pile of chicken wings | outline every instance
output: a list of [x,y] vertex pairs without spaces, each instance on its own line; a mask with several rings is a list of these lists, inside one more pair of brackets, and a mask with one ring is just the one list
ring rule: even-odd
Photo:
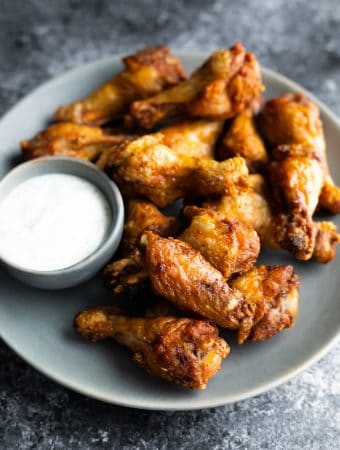
[[[65,155],[94,162],[118,184],[126,203],[126,218],[123,238],[118,253],[103,271],[104,284],[113,292],[112,304],[81,312],[74,319],[75,329],[82,337],[94,340],[113,338],[130,349],[137,364],[151,374],[189,388],[205,388],[210,378],[216,374],[230,350],[226,341],[218,335],[219,329],[236,330],[238,342],[265,340],[294,325],[299,299],[299,280],[291,265],[272,266],[256,265],[261,247],[287,250],[299,260],[326,263],[335,258],[335,248],[340,239],[335,225],[328,221],[315,221],[315,215],[324,212],[340,214],[340,188],[334,184],[327,165],[326,148],[318,107],[302,93],[288,93],[265,102],[261,96],[265,88],[262,83],[259,65],[255,56],[238,43],[228,49],[217,50],[188,77],[179,59],[165,47],[147,48],[123,59],[124,68],[109,81],[85,98],[61,107],[55,112],[53,124],[30,140],[20,143],[27,159],[50,155]],[[134,298],[136,310],[127,312],[114,306],[116,297]],[[167,213],[175,201],[179,212],[175,217]]]

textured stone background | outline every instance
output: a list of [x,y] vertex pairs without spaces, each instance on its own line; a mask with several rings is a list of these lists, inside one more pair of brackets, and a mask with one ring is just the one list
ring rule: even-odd
[[[94,1],[0,0],[0,115],[37,85],[73,66],[111,54],[129,51],[149,44],[166,43],[176,48],[207,50],[229,45],[238,39],[257,54],[263,64],[285,74],[308,88],[340,115],[340,0],[315,1],[311,0],[234,0],[230,1],[158,0]],[[28,366],[0,341],[0,449],[68,449],[72,448],[157,449],[228,449],[340,449],[340,407],[339,346],[311,368],[282,387],[247,401],[215,409],[188,413],[155,413],[110,406],[78,395],[53,383]]]

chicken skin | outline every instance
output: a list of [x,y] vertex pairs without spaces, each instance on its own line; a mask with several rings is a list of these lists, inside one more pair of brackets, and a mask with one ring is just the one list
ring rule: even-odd
[[268,162],[268,154],[263,142],[256,128],[253,111],[250,107],[241,112],[233,119],[224,136],[221,142],[218,152],[219,159],[222,160],[235,156],[241,156],[245,159],[250,170],[254,172],[262,165]]
[[55,121],[69,121],[81,124],[99,125],[117,119],[122,118],[127,111],[132,101],[148,97],[158,93],[164,89],[175,85],[179,82],[185,80],[186,74],[179,60],[171,54],[167,47],[161,46],[159,47],[147,48],[127,57],[123,58],[124,69],[113,77],[112,79],[101,86],[84,99],[78,100],[68,105],[62,106],[55,112]]
[[163,207],[180,198],[188,199],[201,196],[221,194],[234,184],[245,185],[248,170],[244,159],[237,157],[221,162],[210,159],[186,156],[179,153],[164,144],[164,135],[160,132],[149,135],[145,135],[131,142],[127,141],[118,146],[108,159],[106,165],[106,170],[120,188],[123,194],[129,197],[138,196],[145,196],[159,207]]
[[[224,328],[238,330],[238,342],[242,343],[249,337],[254,340],[266,338],[265,333],[256,332],[256,325],[264,330],[266,326],[271,330],[267,335],[267,339],[277,332],[286,327],[292,326],[293,321],[283,317],[297,312],[298,292],[299,286],[298,279],[291,266],[280,266],[274,274],[273,268],[258,268],[257,282],[243,282],[246,287],[242,290],[229,285],[221,273],[208,262],[200,253],[189,245],[177,239],[169,238],[163,238],[151,232],[147,232],[140,238],[145,248],[146,265],[153,290],[159,295],[165,298],[179,308],[212,321]],[[248,274],[240,276],[237,280],[250,278]],[[275,322],[274,315],[281,316]],[[270,313],[274,308],[275,312]]]
[[313,231],[312,216],[319,202],[319,207],[335,213],[340,211],[340,189],[335,186],[329,174],[326,155],[326,145],[318,107],[301,93],[295,94],[285,94],[280,97],[268,101],[259,117],[259,123],[265,138],[270,146],[274,149],[273,156],[274,161],[269,167],[274,193],[277,199],[285,210],[281,218],[286,230],[281,237],[283,245],[296,254],[299,259],[309,259],[315,243],[316,236]]
[[[273,248],[281,248],[281,241],[278,237],[282,234],[281,223],[275,215],[271,203],[271,199],[269,193],[269,189],[263,177],[258,174],[249,175],[248,182],[248,187],[243,189],[236,189],[232,192],[224,195],[218,199],[205,201],[201,204],[205,208],[212,209],[220,212],[229,220],[235,218],[248,227],[256,230],[264,247]],[[311,259],[317,262],[326,263],[335,258],[336,246],[340,241],[340,236],[337,232],[336,226],[331,222],[313,222],[315,237],[315,241]]]
[[99,307],[88,311],[81,312],[76,316],[74,321],[77,332],[83,337],[88,339],[97,340],[108,338],[112,338],[129,348],[133,353],[133,358],[137,365],[146,370],[149,374],[177,384],[185,388],[198,389],[205,389],[210,378],[214,376],[220,369],[222,360],[228,356],[230,350],[226,341],[219,337],[217,327],[207,321],[173,317],[137,318],[124,316],[115,309],[110,307]]
[[225,119],[230,118],[242,111],[256,99],[263,89],[259,66],[255,55],[246,51],[242,44],[238,43],[229,49],[222,49],[214,52],[202,66],[195,70],[189,79],[181,82],[177,85],[144,100],[138,100],[133,102],[130,109],[130,121],[136,122],[141,128],[150,129],[164,119],[183,114],[192,117],[216,119]]
[[133,138],[132,136],[123,134],[110,135],[106,133],[100,128],[66,122],[51,125],[45,130],[39,133],[32,140],[21,141],[21,148],[25,157],[31,159],[44,156],[68,156],[90,161],[95,161],[103,152],[112,147],[123,142],[124,140]]
[[156,206],[149,202],[141,199],[130,199],[128,203],[127,214],[127,218],[124,227],[124,231],[119,253],[123,257],[107,265],[103,273],[103,279],[106,286],[115,294],[119,294],[132,291],[147,279],[147,273],[145,269],[144,260],[140,252],[138,245],[140,237],[145,230],[151,230],[160,235],[165,236],[173,235],[178,230],[178,224],[176,218],[163,215]]
[[237,273],[240,274],[249,270],[255,263],[259,255],[260,249],[260,240],[255,230],[246,226],[241,222],[236,219],[227,220],[225,216],[219,212],[193,206],[186,206],[183,211],[184,216],[192,222],[190,224],[178,238],[199,251],[209,263],[219,270],[227,280],[232,275]]

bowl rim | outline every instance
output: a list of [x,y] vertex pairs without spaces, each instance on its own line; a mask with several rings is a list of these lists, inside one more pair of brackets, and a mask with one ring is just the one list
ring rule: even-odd
[[[30,171],[30,167],[37,167],[37,164],[53,166],[56,163],[63,162],[71,167],[77,166],[82,166],[85,171],[93,172],[103,180],[110,189],[112,196],[106,194],[95,181],[87,179],[81,175],[76,175],[94,185],[100,190],[106,199],[110,207],[112,215],[109,227],[103,240],[96,249],[84,258],[77,262],[69,266],[63,268],[50,270],[40,270],[32,269],[10,262],[0,255],[0,262],[16,271],[34,276],[49,277],[55,277],[68,275],[85,269],[110,248],[111,244],[116,241],[122,231],[124,220],[124,205],[121,193],[116,184],[102,171],[97,166],[91,162],[67,156],[44,156],[20,163],[8,172],[0,181],[0,191],[11,179],[16,177],[23,172]],[[33,178],[38,177],[43,174],[64,173],[62,172],[54,172],[53,169],[48,172],[27,177],[27,180]],[[116,211],[113,215],[113,207]],[[17,186],[21,184],[20,181]]]

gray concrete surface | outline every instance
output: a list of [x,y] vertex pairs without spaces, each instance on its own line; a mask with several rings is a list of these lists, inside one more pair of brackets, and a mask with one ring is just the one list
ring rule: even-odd
[[[279,71],[304,85],[340,115],[340,2],[336,0],[319,1],[303,0],[241,0],[221,1],[167,0],[86,1],[0,0],[0,115],[34,87],[73,66],[111,54],[130,51],[149,44],[166,43],[176,48],[206,50],[229,45],[239,39],[259,56],[262,64]],[[307,371],[281,387],[250,400],[210,410],[182,413],[147,412],[111,406],[81,396],[59,386],[30,368],[0,341],[0,449],[91,449],[102,448],[125,449],[335,449],[340,448],[340,401],[339,346]]]

